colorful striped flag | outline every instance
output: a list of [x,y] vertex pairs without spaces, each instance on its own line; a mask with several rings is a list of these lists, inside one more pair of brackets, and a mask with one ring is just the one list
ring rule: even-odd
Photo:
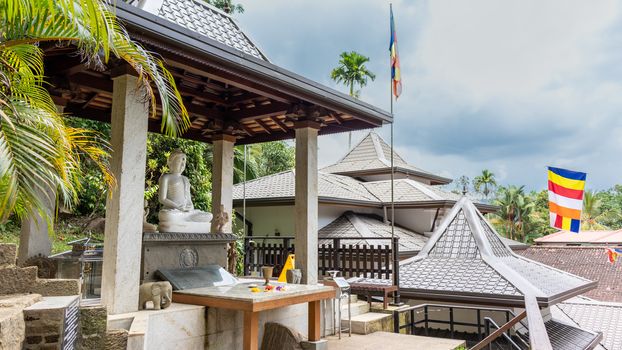
[[397,39],[394,18],[392,10],[392,5],[390,5],[390,44],[389,49],[390,53],[391,65],[392,92],[396,99],[401,95],[402,87],[401,77],[400,64],[397,45]]
[[581,219],[581,213],[583,205],[583,199],[586,177],[587,173],[571,171],[564,169],[552,167],[548,167],[548,185],[550,218],[550,223],[552,227],[573,232],[578,233],[580,229]]
[[608,259],[611,264],[615,263],[618,257],[621,256],[622,256],[622,248],[607,248]]

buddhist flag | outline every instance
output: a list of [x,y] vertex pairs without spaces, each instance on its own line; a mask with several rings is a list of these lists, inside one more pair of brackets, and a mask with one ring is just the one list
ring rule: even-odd
[[560,229],[578,233],[580,229],[581,215],[586,177],[587,173],[571,171],[564,169],[552,167],[548,167],[548,188],[549,198],[550,220],[551,226]]
[[615,263],[618,257],[622,256],[622,248],[607,248],[608,260],[611,264]]
[[400,63],[399,58],[397,44],[397,39],[394,18],[392,10],[392,5],[390,5],[390,46],[389,46],[391,66],[391,70],[392,92],[396,99],[401,95],[402,86],[401,79]]

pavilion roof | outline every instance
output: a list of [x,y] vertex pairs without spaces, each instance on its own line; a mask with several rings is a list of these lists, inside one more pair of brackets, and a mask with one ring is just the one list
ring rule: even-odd
[[404,296],[429,299],[474,302],[512,306],[524,305],[525,295],[533,295],[541,306],[548,306],[594,288],[597,283],[525,258],[514,253],[475,207],[471,201],[463,196],[446,216],[425,246],[417,256],[402,262],[400,268],[400,288]]
[[[361,206],[381,207],[390,203],[390,180],[366,182],[347,176],[328,173],[319,170],[318,183],[318,196],[321,203],[330,203],[349,204]],[[295,182],[294,170],[282,172],[247,181],[245,190],[243,183],[234,184],[233,193],[234,205],[239,206],[245,196],[247,205],[253,206],[257,205],[282,204],[293,203],[295,196]],[[425,184],[409,179],[397,179],[394,186],[395,194],[395,203],[397,207],[443,208],[452,206],[461,197],[433,186]],[[481,203],[476,203],[481,209],[487,212],[494,211],[496,207]]]
[[[216,135],[227,134],[235,136],[237,145],[295,138],[295,122],[312,122],[319,126],[319,135],[373,128],[392,122],[392,116],[388,112],[272,64],[230,16],[199,1],[191,0],[134,0],[129,3],[118,1],[113,8],[120,22],[124,24],[131,38],[161,57],[174,78],[190,117],[190,128],[180,137],[210,143]],[[43,45],[48,88],[56,104],[64,106],[64,113],[88,119],[109,122],[112,108],[112,77],[132,72],[122,60],[111,59],[105,67],[95,67],[84,63],[71,45]],[[161,133],[161,112],[158,105],[155,117],[149,119],[149,131]],[[136,7],[133,3],[142,5],[146,10]]]
[[[391,223],[382,221],[383,219],[375,215],[356,213],[349,210],[330,223],[319,230],[319,244],[330,244],[332,241],[325,238],[360,237],[360,239],[350,239],[342,241],[341,244],[364,245],[371,246],[386,245],[391,246]],[[420,251],[428,239],[424,235],[396,225],[395,228],[395,236],[399,238],[399,253],[411,253]],[[369,237],[386,238],[386,240],[380,240],[374,239],[368,240],[364,239]]]
[[237,22],[232,16],[204,1],[192,0],[141,0],[136,5],[137,7],[159,16],[184,27],[192,31],[208,37],[230,47],[250,55],[254,57],[268,61],[267,57],[263,53],[247,34],[242,30]]
[[[322,169],[325,172],[353,176],[373,175],[384,174],[390,174],[391,170],[391,147],[376,133],[371,131],[338,162]],[[393,149],[394,167],[396,173],[400,173],[429,180],[433,184],[449,184],[452,180],[429,172],[409,164]]]

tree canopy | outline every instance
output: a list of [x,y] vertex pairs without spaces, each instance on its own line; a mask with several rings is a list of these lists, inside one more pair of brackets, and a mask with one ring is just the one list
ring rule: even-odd
[[89,129],[69,127],[45,87],[44,47],[63,46],[76,48],[74,52],[92,65],[103,67],[114,56],[128,63],[137,73],[153,114],[158,100],[161,107],[163,131],[173,136],[188,127],[188,116],[174,81],[162,62],[133,41],[103,0],[0,0],[0,118],[0,220],[5,220],[13,213],[21,216],[37,212],[47,218],[46,202],[55,201],[57,192],[67,208],[75,204],[81,187],[82,169],[80,162],[82,155],[90,158],[100,169],[105,183],[112,187],[115,181],[107,168],[108,146],[99,134]]
[[338,83],[342,83],[349,87],[349,94],[354,97],[358,97],[360,94],[360,90],[356,91],[354,90],[357,85],[361,88],[367,85],[368,79],[375,80],[375,74],[368,70],[364,63],[369,62],[369,58],[354,51],[349,52],[341,52],[338,66],[331,71],[331,78]]

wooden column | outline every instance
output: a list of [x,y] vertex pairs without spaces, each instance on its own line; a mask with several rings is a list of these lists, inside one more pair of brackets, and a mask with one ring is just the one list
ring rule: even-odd
[[109,315],[137,311],[140,276],[145,177],[147,130],[148,126],[148,106],[137,85],[138,78],[129,74],[123,74],[113,78],[113,95],[111,119],[111,142],[112,150],[111,169],[116,178],[117,184],[106,202],[106,215],[102,285],[102,303],[107,306]]
[[[228,233],[232,232],[232,203],[233,173],[234,145],[236,140],[235,136],[224,134],[220,134],[213,137],[213,159],[212,182],[212,212],[215,213],[219,210],[221,204],[224,205],[225,210],[229,215],[229,222],[223,227],[223,231]],[[216,231],[215,223],[212,221],[212,232]]]
[[244,311],[243,346],[244,350],[258,350],[258,338],[259,334],[258,329],[258,323],[259,313],[250,311]]
[[315,285],[318,281],[318,177],[317,154],[317,138],[320,124],[309,121],[302,121],[295,124],[296,145],[295,176],[295,245],[296,267],[302,270],[302,283]]

